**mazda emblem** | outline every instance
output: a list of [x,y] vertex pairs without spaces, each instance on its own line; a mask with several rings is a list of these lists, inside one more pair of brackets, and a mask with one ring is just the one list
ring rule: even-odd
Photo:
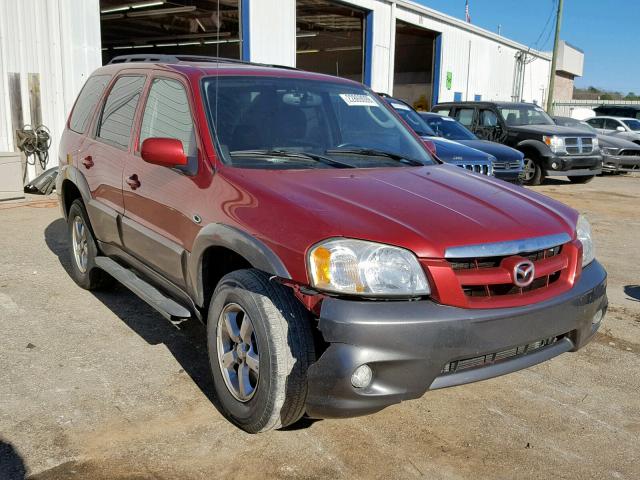
[[512,275],[513,279],[513,283],[517,286],[522,288],[529,286],[533,282],[535,274],[535,268],[533,263],[527,259],[516,264],[513,269]]

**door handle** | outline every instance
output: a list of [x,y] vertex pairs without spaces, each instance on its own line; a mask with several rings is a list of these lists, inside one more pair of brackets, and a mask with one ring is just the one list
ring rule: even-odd
[[139,180],[137,174],[133,174],[133,175],[129,177],[126,181],[126,182],[130,187],[133,190],[135,190],[141,186],[141,182]]
[[85,168],[89,169],[94,166],[94,162],[93,161],[92,156],[86,156],[81,161]]

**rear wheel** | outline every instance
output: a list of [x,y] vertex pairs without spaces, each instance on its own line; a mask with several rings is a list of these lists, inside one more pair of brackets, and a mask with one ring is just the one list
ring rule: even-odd
[[98,254],[98,249],[84,205],[81,200],[77,199],[72,204],[69,210],[67,218],[68,224],[68,244],[70,249],[71,265],[71,276],[78,285],[87,290],[93,290],[107,286],[112,283],[112,278],[107,274],[95,266],[95,259]]
[[524,167],[523,171],[522,180],[524,185],[539,185],[544,178],[544,173],[539,165],[533,158],[529,157],[524,157]]
[[314,345],[311,330],[311,317],[289,289],[277,282],[271,281],[268,274],[258,270],[250,269],[233,272],[223,277],[215,291],[209,308],[207,329],[209,356],[218,406],[222,413],[232,422],[249,433],[256,433],[287,426],[299,420],[303,414],[307,391],[307,369],[314,360]]
[[595,176],[570,176],[572,177],[568,177],[571,183],[580,184],[585,184],[591,181],[592,181]]

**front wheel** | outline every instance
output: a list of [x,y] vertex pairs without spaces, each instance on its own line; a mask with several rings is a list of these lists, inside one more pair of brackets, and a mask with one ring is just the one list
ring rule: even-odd
[[249,433],[256,433],[287,426],[299,420],[304,413],[307,390],[307,369],[315,359],[313,337],[311,331],[312,318],[288,288],[270,279],[269,275],[259,270],[250,269],[233,272],[222,278],[215,291],[209,308],[207,331],[209,356],[218,407],[231,422]]
[[524,185],[529,185],[531,186],[540,185],[540,184],[544,178],[544,173],[540,165],[531,158],[525,156],[524,161],[524,167],[522,177],[522,181]]
[[572,177],[568,177],[571,183],[578,184],[585,184],[591,181],[592,181],[595,176],[570,176]]

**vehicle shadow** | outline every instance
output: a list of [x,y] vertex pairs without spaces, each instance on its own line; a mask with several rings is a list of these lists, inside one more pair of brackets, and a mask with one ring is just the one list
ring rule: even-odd
[[[151,345],[164,344],[190,378],[219,412],[221,407],[215,395],[208,357],[206,326],[196,319],[184,321],[177,328],[121,284],[116,284],[107,291],[96,291],[90,292],[132,330]],[[46,227],[44,233],[46,245],[57,257],[60,263],[67,273],[70,273],[71,259],[66,238],[67,234],[67,223],[60,217]],[[315,423],[314,419],[303,418],[285,430],[294,430],[305,429]],[[4,479],[0,474],[0,480]]]
[[632,300],[640,302],[640,285],[628,285],[624,287],[624,293]]
[[26,467],[20,454],[16,450],[14,446],[1,438],[0,439],[0,478],[3,480],[24,480],[26,477]]
[[[107,291],[97,291],[91,292],[94,296],[114,313],[123,322],[150,345],[164,344],[180,365],[202,392],[213,404],[217,406],[209,365],[206,342],[206,327],[196,319],[183,322],[177,327],[173,325],[153,309],[120,284],[117,284]],[[69,273],[71,264],[71,259],[66,240],[67,223],[60,217],[47,226],[44,233],[46,243],[48,247],[57,257],[64,269]]]

